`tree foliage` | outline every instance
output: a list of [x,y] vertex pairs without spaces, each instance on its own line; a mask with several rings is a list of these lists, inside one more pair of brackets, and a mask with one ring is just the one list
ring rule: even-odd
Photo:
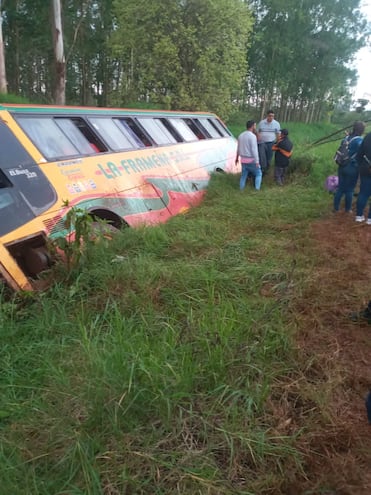
[[364,45],[367,34],[365,18],[359,11],[360,0],[277,0],[251,0],[256,16],[254,32],[258,34],[254,37],[249,56],[251,70],[249,74],[247,93],[250,98],[261,105],[263,110],[266,105],[277,107],[286,120],[305,115],[307,120],[322,114],[338,100],[347,96],[350,86],[354,84],[356,79],[356,72],[349,66],[358,50]]
[[[66,62],[66,100],[67,104],[117,106],[146,104],[188,110],[212,110],[225,117],[238,105],[250,104],[264,112],[268,105],[276,108],[282,120],[318,120],[339,102],[349,99],[349,90],[357,75],[350,65],[358,49],[365,44],[368,28],[359,10],[360,0],[222,0],[112,0],[61,0],[63,33]],[[53,103],[56,81],[52,34],[50,27],[50,0],[2,0],[3,30],[8,88],[9,92],[36,102]]]
[[128,0],[124,3],[119,0],[115,0],[114,5],[118,26],[112,41],[112,46],[116,56],[121,57],[123,73],[120,94],[124,101],[135,99],[149,99],[163,103],[172,108],[200,110],[212,108],[220,113],[224,113],[229,110],[234,95],[240,91],[247,67],[246,54],[246,46],[252,29],[252,16],[244,2],[237,0],[190,0],[186,1],[172,0],[154,0],[150,3],[145,0]]

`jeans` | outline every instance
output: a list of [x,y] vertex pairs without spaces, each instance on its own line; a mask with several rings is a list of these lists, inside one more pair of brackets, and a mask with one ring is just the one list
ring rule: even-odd
[[334,210],[337,211],[340,209],[340,205],[343,194],[345,198],[345,211],[351,211],[354,189],[357,183],[358,177],[358,168],[351,164],[344,167],[338,167],[338,179],[339,179],[337,191],[335,192],[334,199]]
[[248,175],[252,174],[255,178],[255,188],[256,190],[260,190],[262,178],[262,173],[261,168],[256,167],[256,163],[254,161],[253,163],[246,164],[248,163],[243,163],[241,164],[242,170],[240,180],[240,190],[243,190],[245,188]]
[[[370,196],[371,196],[371,175],[369,176],[361,176],[360,181],[360,191],[357,199],[356,210],[356,216],[362,216]],[[368,213],[368,218],[371,218],[371,204]]]
[[274,143],[275,142],[264,142],[266,143],[260,142],[262,143],[258,143],[259,158],[261,167],[263,173],[267,172],[270,166],[270,163],[272,159],[273,153],[272,147]]

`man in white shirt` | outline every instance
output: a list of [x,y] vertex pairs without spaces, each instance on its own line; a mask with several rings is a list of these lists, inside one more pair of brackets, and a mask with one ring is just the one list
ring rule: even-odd
[[250,174],[255,177],[255,189],[259,190],[261,186],[262,172],[259,163],[259,158],[256,133],[256,122],[252,120],[248,120],[246,126],[246,130],[239,135],[235,162],[236,166],[240,157],[241,164],[240,191],[245,188],[248,175]]
[[263,174],[268,171],[273,154],[272,147],[275,142],[279,136],[280,130],[280,123],[274,119],[274,114],[273,110],[268,110],[266,118],[260,121],[258,127],[258,138],[259,152],[260,162]]

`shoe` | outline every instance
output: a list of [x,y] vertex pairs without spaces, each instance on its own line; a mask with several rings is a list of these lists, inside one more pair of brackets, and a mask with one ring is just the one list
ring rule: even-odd
[[366,222],[367,225],[371,225],[371,218],[368,218]]
[[352,322],[358,322],[367,321],[368,324],[371,324],[371,301],[369,301],[368,306],[367,304],[366,308],[361,311],[357,312],[354,312],[350,314],[350,318]]
[[362,216],[356,216],[355,221],[358,222],[362,222],[366,219],[365,218],[362,214]]

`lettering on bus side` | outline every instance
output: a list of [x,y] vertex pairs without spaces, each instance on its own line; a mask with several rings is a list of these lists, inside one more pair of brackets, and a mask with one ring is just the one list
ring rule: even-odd
[[117,164],[112,161],[107,162],[105,166],[99,164],[97,165],[98,169],[96,173],[99,175],[103,174],[108,179],[114,179],[115,177],[119,177],[125,174],[129,175],[133,173],[141,173],[146,171],[175,163],[184,162],[189,156],[179,151],[174,151],[174,152],[158,154],[154,154],[150,156],[144,156],[140,158],[128,159],[124,159],[120,161],[120,164]]

